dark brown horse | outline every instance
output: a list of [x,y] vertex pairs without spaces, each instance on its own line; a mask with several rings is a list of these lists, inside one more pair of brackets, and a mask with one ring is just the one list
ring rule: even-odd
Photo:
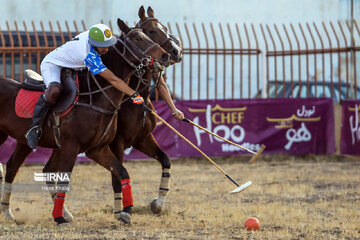
[[[126,148],[132,146],[147,155],[156,159],[161,163],[163,170],[159,191],[159,196],[151,203],[151,208],[154,213],[160,212],[169,188],[170,172],[170,163],[169,159],[159,146],[151,133],[155,127],[156,122],[154,117],[151,114],[146,117],[143,127],[144,115],[142,110],[138,108],[134,108],[129,102],[125,102],[120,110],[118,120],[118,131],[114,140],[110,146],[112,151],[121,162],[123,162],[123,153]],[[167,33],[167,29],[154,17],[154,11],[149,7],[147,11],[149,17],[145,17],[145,10],[141,6],[139,13],[140,20],[137,26],[142,28],[145,33],[155,42],[159,43],[167,52],[171,54],[172,63],[178,62],[182,60],[182,50],[176,37]],[[112,176],[115,199],[114,214],[116,218],[126,222],[130,222],[131,208],[127,207],[121,211],[121,183],[114,174]],[[129,84],[133,89],[137,88],[146,100],[149,95],[149,90],[151,78],[150,72],[146,72],[142,78],[140,86],[138,77],[133,76]],[[53,162],[57,162],[57,151],[56,149],[45,167],[43,171],[58,171]],[[64,205],[63,213],[66,220],[72,221],[72,216]],[[13,216],[8,208],[5,212],[7,217],[11,218]],[[125,194],[122,199],[126,202],[129,200]],[[152,108],[152,104],[148,101],[148,106]],[[53,198],[57,192],[51,192]],[[50,164],[54,167],[50,169]],[[109,58],[105,58],[104,62]],[[27,146],[22,147],[27,148]]]
[[[122,163],[125,149],[132,146],[146,155],[159,161],[162,167],[162,172],[158,197],[151,202],[151,209],[153,213],[159,213],[163,206],[167,194],[169,190],[170,182],[170,170],[171,164],[169,158],[159,146],[152,133],[156,125],[156,120],[153,114],[147,114],[144,120],[143,113],[137,109],[131,108],[130,104],[125,103],[120,111],[120,115],[124,117],[118,117],[118,130],[115,139],[110,145],[111,150]],[[141,7],[138,14],[140,19],[136,26],[142,28],[144,32],[153,40],[158,43],[171,55],[173,64],[182,60],[182,50],[179,42],[176,37],[167,33],[167,28],[154,17],[154,12],[150,6],[147,10],[148,17],[145,16],[145,9]],[[112,174],[112,183],[115,195],[114,200],[115,204],[114,209],[115,218],[121,212],[119,208],[120,202],[117,203],[121,197],[121,189],[118,181],[116,177]],[[141,93],[142,97],[147,100],[147,106],[154,109],[149,99],[150,88],[150,78],[143,84]],[[128,196],[124,194],[122,197],[125,203]],[[135,83],[139,80],[132,79],[131,83]],[[130,120],[129,116],[138,116]],[[138,122],[133,120],[138,118]]]
[[[88,157],[94,160],[107,169],[120,180],[129,178],[126,170],[110,150],[109,145],[113,140],[115,136],[117,128],[117,112],[124,99],[124,95],[114,88],[106,88],[103,93],[95,94],[92,98],[93,108],[90,109],[82,106],[75,106],[66,116],[61,119],[61,139],[62,147],[54,152],[52,157],[45,167],[44,172],[60,171],[61,172],[71,172],[73,168],[77,155],[84,151]],[[104,62],[108,68],[121,78],[126,80],[135,72],[133,66],[137,67],[137,74],[140,75],[143,70],[138,67],[144,65],[143,60],[151,57],[165,66],[169,65],[170,59],[167,53],[144,34],[141,30],[131,29],[122,21],[118,18],[118,26],[125,34],[120,37],[118,42],[114,48],[110,50],[104,58]],[[15,114],[14,107],[15,100],[17,93],[21,88],[18,82],[8,79],[0,79],[0,145],[4,142],[8,136],[15,138],[18,142],[14,152],[8,162],[5,179],[5,183],[12,183],[18,169],[26,157],[31,151],[26,145],[25,133],[31,122],[31,119],[20,118]],[[49,126],[44,126],[42,136],[39,142],[39,146],[56,149],[57,145],[54,139],[52,130]],[[6,210],[9,203],[10,194],[4,193],[2,201],[2,209]],[[80,90],[89,87],[84,85],[86,81],[86,75],[79,75]],[[97,81],[101,88],[105,88],[110,83],[98,76]],[[89,101],[89,97],[80,97],[79,102],[85,104]],[[95,110],[95,108],[105,110],[114,114],[108,115]],[[59,223],[67,222],[62,216],[55,220]],[[90,85],[90,91],[94,91],[94,87]],[[132,107],[139,108],[137,105]]]

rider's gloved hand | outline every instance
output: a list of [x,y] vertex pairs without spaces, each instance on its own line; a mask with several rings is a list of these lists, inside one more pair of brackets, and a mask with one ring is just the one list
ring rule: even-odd
[[140,96],[138,92],[135,92],[131,97],[131,99],[133,103],[138,105],[141,106],[144,112],[152,112],[152,109],[146,106],[144,99]]
[[144,99],[140,96],[138,92],[135,92],[131,97],[132,102],[135,104],[137,104],[141,106],[144,105]]

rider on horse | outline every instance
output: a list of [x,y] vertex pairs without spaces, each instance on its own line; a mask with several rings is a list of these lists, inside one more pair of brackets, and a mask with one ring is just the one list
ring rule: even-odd
[[143,98],[126,84],[123,80],[119,78],[103,64],[100,56],[108,52],[108,48],[114,45],[117,41],[109,28],[103,24],[97,24],[92,26],[89,30],[81,33],[71,40],[49,53],[43,60],[41,64],[41,72],[46,86],[46,90],[44,94],[40,95],[35,107],[31,126],[26,135],[28,145],[34,149],[37,147],[43,122],[50,108],[55,105],[57,100],[60,96],[62,91],[61,76],[61,68],[79,69],[88,68],[94,75],[98,74],[105,79],[117,89],[122,92],[130,96],[134,104],[144,104]]

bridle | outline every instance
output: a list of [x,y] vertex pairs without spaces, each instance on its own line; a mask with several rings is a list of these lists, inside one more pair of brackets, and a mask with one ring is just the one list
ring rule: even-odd
[[[150,56],[147,53],[153,48],[157,46],[159,46],[159,44],[155,43],[155,42],[151,45],[144,51],[140,49],[137,45],[132,42],[128,35],[132,32],[135,31],[143,31],[135,28],[131,30],[126,34],[124,34],[116,40],[119,42],[123,45],[123,49],[122,53],[115,45],[113,47],[116,52],[125,59],[127,63],[135,69],[135,73],[137,77],[142,77],[142,75],[146,72],[145,67],[152,66],[154,63],[154,59]],[[136,65],[132,62],[126,57],[126,51],[128,51],[139,63],[140,61],[139,65]],[[121,38],[122,36],[123,40]]]
[[[139,91],[138,90],[141,82],[146,86],[149,86],[150,83],[145,81],[146,80],[142,77],[146,71],[146,67],[154,65],[152,64],[158,64],[156,60],[155,63],[154,63],[154,59],[150,56],[147,55],[147,52],[151,50],[154,46],[159,46],[159,44],[155,43],[155,42],[144,51],[143,51],[136,45],[135,45],[127,35],[129,35],[131,31],[139,31],[143,32],[143,30],[139,28],[135,28],[130,31],[124,36],[121,38],[125,39],[123,40],[119,37],[118,40],[123,46],[124,47],[122,53],[116,46],[116,45],[113,46],[114,50],[126,60],[135,70],[134,74],[135,74],[137,78],[139,78],[138,84],[135,90]],[[136,66],[136,65],[129,61],[127,57],[125,55],[126,50],[128,50],[132,56],[140,62],[140,64]],[[136,51],[138,55],[137,55],[133,52]],[[132,50],[127,46],[131,46]],[[139,56],[143,57],[141,58],[141,60]],[[133,74],[131,72],[130,76]],[[125,101],[128,99],[124,100]]]
[[154,18],[147,18],[146,20],[138,22],[136,26],[136,27],[141,29],[143,25],[147,22],[152,21],[154,21],[162,26],[166,31],[164,31],[167,37],[159,44],[161,48],[162,47],[169,41],[171,41],[181,48],[181,44],[179,40],[173,35],[168,33],[167,34],[167,29],[158,19]]

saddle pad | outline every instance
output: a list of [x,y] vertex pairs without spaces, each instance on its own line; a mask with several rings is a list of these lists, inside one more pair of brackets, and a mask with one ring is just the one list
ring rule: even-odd
[[22,89],[20,89],[17,95],[15,103],[15,111],[17,116],[23,118],[32,118],[35,106],[41,94],[45,93],[43,92],[37,91],[33,91]]
[[[32,118],[35,106],[41,94],[45,93],[44,92],[27,90],[25,89],[20,89],[17,95],[15,103],[15,111],[17,116],[23,118]],[[79,97],[76,93],[76,89],[72,92],[72,96],[67,96],[66,92],[62,94],[69,98],[69,97],[73,100],[68,101],[68,99],[59,99],[55,107],[53,108],[55,108],[59,105],[63,106],[62,107],[60,113],[61,111],[60,117],[67,115],[74,106],[73,102],[77,102]],[[76,75],[75,84],[74,83],[75,87],[79,87],[78,75]],[[64,101],[67,101],[67,103],[63,104]]]

